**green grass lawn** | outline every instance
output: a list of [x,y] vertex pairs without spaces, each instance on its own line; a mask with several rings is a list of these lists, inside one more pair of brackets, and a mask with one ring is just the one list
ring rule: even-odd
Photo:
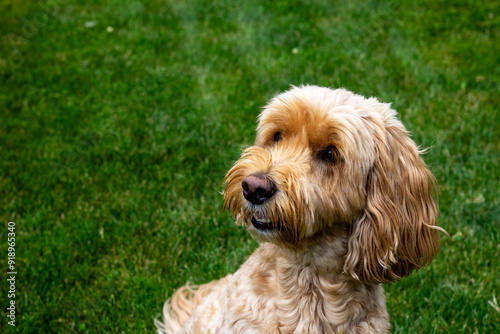
[[[249,1],[77,1],[55,0],[49,2],[4,0],[0,4],[0,194],[1,242],[0,246],[2,333],[127,333],[154,331],[153,318],[159,314],[166,298],[187,281],[203,283],[235,271],[257,245],[222,207],[222,178],[245,146],[253,143],[255,122],[261,106],[273,95],[295,85],[305,83],[344,88],[391,103],[419,145],[432,148],[425,157],[440,186],[440,223],[453,237],[443,237],[441,251],[430,266],[397,283],[385,286],[393,333],[500,333],[500,268],[500,38],[500,5],[495,1]],[[7,222],[16,222],[16,328],[7,325]]]

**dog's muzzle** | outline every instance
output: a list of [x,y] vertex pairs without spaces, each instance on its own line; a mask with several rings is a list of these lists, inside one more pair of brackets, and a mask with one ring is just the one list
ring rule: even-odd
[[[271,180],[267,179],[260,174],[251,174],[242,181],[243,194],[246,200],[252,204],[257,205],[261,205],[271,198],[277,192],[277,188]],[[251,219],[251,222],[255,229],[262,231],[267,231],[275,228],[271,222],[271,220],[266,214],[257,209]]]

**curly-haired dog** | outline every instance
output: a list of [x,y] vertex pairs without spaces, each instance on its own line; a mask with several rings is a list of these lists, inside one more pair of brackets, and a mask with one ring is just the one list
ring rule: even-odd
[[419,155],[419,150],[389,104],[381,103],[375,98],[365,98],[342,89],[333,90],[314,86],[296,87],[272,99],[260,115],[255,145],[245,150],[225,179],[224,204],[261,245],[236,273],[197,288],[183,287],[165,304],[163,324],[157,321],[159,332],[173,333],[386,333],[390,325],[381,283],[396,281],[430,262],[438,252],[440,241],[437,224],[437,209],[433,199],[434,179]]

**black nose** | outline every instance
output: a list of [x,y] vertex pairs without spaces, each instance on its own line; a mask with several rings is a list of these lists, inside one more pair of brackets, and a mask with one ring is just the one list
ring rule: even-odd
[[246,199],[250,202],[258,205],[262,204],[276,193],[277,190],[275,185],[269,180],[259,175],[255,174],[251,174],[245,178],[242,182],[243,194]]

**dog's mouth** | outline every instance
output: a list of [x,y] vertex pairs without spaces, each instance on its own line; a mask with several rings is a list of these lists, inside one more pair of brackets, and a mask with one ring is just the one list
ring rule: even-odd
[[271,220],[270,217],[260,212],[256,211],[252,217],[251,222],[254,228],[260,231],[270,231],[276,229],[281,230],[282,228],[282,224],[279,220],[276,225],[273,225]]

